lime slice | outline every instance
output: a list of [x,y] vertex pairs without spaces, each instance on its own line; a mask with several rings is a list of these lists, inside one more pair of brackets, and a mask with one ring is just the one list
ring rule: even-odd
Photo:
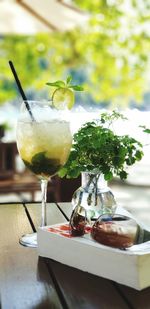
[[75,99],[74,101],[74,93],[71,89],[67,88],[57,88],[54,92],[52,96],[52,102],[53,106],[57,109],[62,110],[68,108],[66,109],[71,109],[73,107]]

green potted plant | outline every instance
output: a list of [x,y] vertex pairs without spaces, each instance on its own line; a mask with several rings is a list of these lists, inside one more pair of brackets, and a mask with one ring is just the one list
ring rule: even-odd
[[72,148],[67,162],[61,170],[59,174],[60,177],[75,178],[82,174],[82,185],[74,194],[72,199],[73,207],[79,206],[81,212],[83,211],[82,207],[87,210],[88,216],[90,218],[97,218],[102,213],[115,211],[116,206],[115,200],[111,191],[107,186],[107,181],[111,181],[114,176],[118,176],[122,180],[127,178],[128,174],[127,171],[127,167],[132,165],[137,161],[141,160],[143,155],[143,147],[141,143],[129,135],[117,135],[111,128],[113,124],[117,119],[126,120],[126,118],[120,113],[116,111],[112,111],[111,113],[107,112],[100,115],[100,119],[85,123],[74,136]]

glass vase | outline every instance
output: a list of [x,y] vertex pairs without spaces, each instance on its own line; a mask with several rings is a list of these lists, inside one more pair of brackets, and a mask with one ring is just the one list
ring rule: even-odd
[[87,219],[89,223],[92,221],[96,220],[100,215],[107,213],[113,214],[115,212],[116,206],[116,202],[113,194],[109,187],[107,185],[107,181],[105,181],[104,176],[103,174],[99,173],[96,174],[87,172],[82,172],[81,177],[81,187],[77,189],[74,193],[72,198],[72,202],[73,210],[76,208],[81,207],[85,209],[86,211]]

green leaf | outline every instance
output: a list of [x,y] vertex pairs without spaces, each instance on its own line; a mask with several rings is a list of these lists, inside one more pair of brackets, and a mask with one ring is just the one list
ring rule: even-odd
[[81,86],[77,85],[69,85],[69,88],[71,88],[76,91],[83,91],[85,89]]
[[62,167],[58,173],[58,176],[63,178],[67,173],[67,168],[63,167]]
[[71,82],[72,78],[72,76],[70,74],[67,78],[66,83],[67,81],[67,85]]
[[106,177],[104,177],[106,181],[110,181],[113,177],[113,175],[111,171],[109,172],[104,175]]
[[149,134],[150,134],[150,129],[146,129],[144,130],[142,131]]
[[143,132],[146,133],[150,134],[150,129],[148,128],[144,125],[139,125],[140,128],[144,129]]
[[121,171],[119,174],[119,175],[122,180],[127,178],[127,174],[128,175],[126,171]]
[[135,155],[137,160],[138,160],[138,161],[142,159],[143,153],[144,152],[140,152],[142,151],[137,150]]
[[55,82],[50,82],[46,83],[46,85],[56,87],[62,88],[65,87],[65,82],[64,82],[60,80],[59,80]]

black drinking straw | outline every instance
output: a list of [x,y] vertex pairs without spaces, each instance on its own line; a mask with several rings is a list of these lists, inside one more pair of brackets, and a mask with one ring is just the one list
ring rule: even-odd
[[20,93],[25,103],[27,109],[29,113],[32,120],[33,121],[35,121],[32,111],[30,110],[30,106],[29,106],[27,98],[24,92],[19,79],[13,64],[12,61],[9,61],[9,64],[14,77]]

